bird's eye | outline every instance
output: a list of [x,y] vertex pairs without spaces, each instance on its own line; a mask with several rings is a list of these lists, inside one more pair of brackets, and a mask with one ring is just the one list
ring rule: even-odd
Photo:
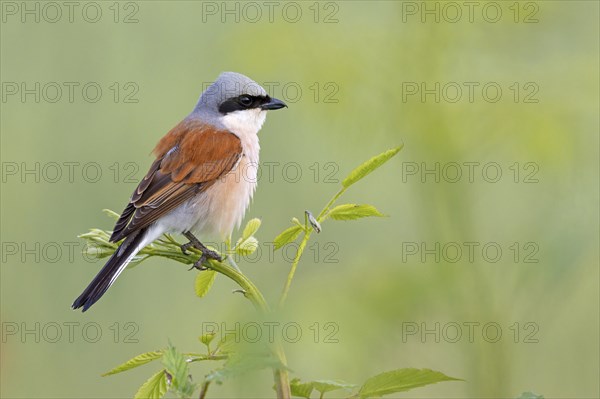
[[251,97],[246,95],[243,95],[239,97],[239,103],[244,106],[247,107],[251,105],[253,101]]

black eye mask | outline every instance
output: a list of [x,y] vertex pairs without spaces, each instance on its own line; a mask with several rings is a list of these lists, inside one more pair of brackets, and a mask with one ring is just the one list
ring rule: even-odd
[[220,104],[218,109],[220,113],[225,114],[236,111],[252,109],[259,108],[264,104],[268,103],[271,100],[269,96],[253,96],[245,94],[239,96],[230,98]]

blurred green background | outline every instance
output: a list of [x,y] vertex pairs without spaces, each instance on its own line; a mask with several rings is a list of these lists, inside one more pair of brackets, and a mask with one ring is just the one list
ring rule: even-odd
[[[344,202],[372,203],[390,218],[326,223],[300,265],[282,321],[300,324],[302,339],[284,344],[293,376],[305,379],[341,379],[356,383],[380,372],[401,367],[430,368],[467,381],[436,384],[397,397],[441,398],[516,397],[526,390],[552,397],[594,398],[599,396],[598,142],[599,79],[597,1],[476,2],[472,15],[463,3],[381,1],[277,3],[270,20],[268,7],[259,1],[261,16],[243,2],[139,1],[78,3],[70,22],[68,8],[60,3],[61,16],[41,2],[2,2],[1,53],[2,258],[1,275],[1,396],[8,398],[129,398],[159,366],[155,363],[118,376],[101,378],[101,373],[137,354],[166,346],[168,339],[184,351],[201,350],[197,337],[208,324],[253,320],[253,310],[225,278],[219,278],[207,298],[197,299],[193,291],[194,273],[173,262],[154,259],[124,274],[106,296],[86,314],[70,311],[70,305],[104,262],[84,260],[77,235],[93,227],[112,229],[112,222],[100,210],[107,207],[119,212],[152,160],[149,154],[157,140],[192,109],[202,89],[222,71],[239,71],[270,87],[271,95],[288,100],[289,109],[270,114],[261,134],[261,161],[273,163],[272,173],[265,169],[247,216],[264,220],[257,237],[267,243],[307,208],[317,213],[352,168],[371,156],[404,142],[404,148],[394,160],[347,192]],[[271,300],[277,299],[290,263],[279,251],[271,258],[264,244],[260,261],[239,263]],[[209,390],[213,397],[273,397],[271,372],[260,371]],[[192,370],[197,381],[210,369],[194,363]],[[502,336],[494,343],[495,329],[481,331],[486,322],[501,329]],[[335,325],[334,343],[326,342],[328,321]],[[464,243],[477,242],[472,260]],[[439,176],[421,173],[438,165]],[[470,340],[468,323],[478,323]],[[453,183],[457,163],[463,175]],[[408,336],[405,329],[416,326],[420,331]],[[494,260],[497,246],[503,251],[499,261]],[[468,172],[471,161],[475,172],[470,182]],[[453,262],[457,245],[464,252]],[[421,97],[422,82],[431,93]],[[23,96],[21,83],[33,91]],[[462,98],[456,100],[456,87],[462,88]],[[97,86],[103,94],[93,103]],[[463,334],[455,340],[457,324]],[[71,102],[67,85],[74,86]],[[468,84],[475,88],[469,100]],[[320,333],[315,343],[315,322]]]

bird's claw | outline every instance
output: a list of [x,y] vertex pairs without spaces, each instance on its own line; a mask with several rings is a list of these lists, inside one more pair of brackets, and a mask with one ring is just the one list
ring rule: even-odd
[[188,255],[187,250],[192,247],[202,252],[201,256],[198,261],[194,263],[192,267],[188,270],[195,268],[199,270],[205,270],[208,268],[202,265],[209,259],[215,260],[219,262],[223,262],[223,259],[217,252],[210,250],[201,243],[193,234],[189,232],[184,232],[184,236],[190,240],[189,242],[180,246],[181,249],[184,255]]
[[196,269],[200,271],[208,270],[208,267],[204,266],[205,262],[210,259],[215,260],[219,262],[222,262],[223,258],[214,251],[206,249],[205,250],[201,256],[192,266],[189,270]]
[[184,255],[188,255],[188,254],[187,250],[195,245],[191,242],[187,242],[189,243],[183,244],[180,246],[181,250]]
[[196,261],[188,271],[193,270],[191,269],[196,269],[200,271],[203,271],[208,270],[208,267],[204,266],[203,264],[206,262],[207,258],[204,254],[203,254],[198,261]]

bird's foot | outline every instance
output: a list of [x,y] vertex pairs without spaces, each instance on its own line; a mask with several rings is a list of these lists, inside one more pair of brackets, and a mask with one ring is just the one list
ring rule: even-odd
[[181,250],[184,255],[188,255],[187,250],[192,247],[194,247],[194,243],[190,242],[183,244],[180,246]]
[[205,270],[208,268],[203,265],[206,261],[210,259],[222,262],[223,258],[216,252],[209,249],[200,242],[194,235],[189,232],[183,234],[190,240],[188,243],[181,245],[181,249],[184,254],[187,255],[187,250],[192,247],[200,250],[202,254],[198,261],[194,263],[191,269],[195,268],[199,270]]
[[222,262],[223,258],[218,254],[214,251],[204,248],[203,252],[200,258],[193,265],[189,270],[196,269],[200,271],[203,271],[208,269],[208,267],[204,265],[205,262],[210,259],[215,260],[219,262]]
[[195,269],[202,271],[208,270],[208,267],[204,266],[205,261],[206,263],[207,258],[203,255],[199,258],[198,262],[197,260],[188,271]]
[[223,258],[216,252],[208,249],[209,248],[204,248],[202,251],[202,257],[206,257],[204,258],[209,259],[215,260],[219,262],[223,262]]

